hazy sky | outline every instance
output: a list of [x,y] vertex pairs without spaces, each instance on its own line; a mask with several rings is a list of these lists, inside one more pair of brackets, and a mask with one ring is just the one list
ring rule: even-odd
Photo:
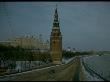
[[[9,38],[15,37],[18,36],[30,35],[34,35],[39,36],[37,35],[42,34],[42,38],[45,40],[49,40],[52,27],[54,11],[55,9],[55,4],[57,3],[58,5],[58,12],[60,20],[60,26],[63,37],[63,48],[67,48],[69,45],[71,48],[75,48],[79,50],[90,50],[94,49],[99,50],[110,50],[110,2],[6,2],[7,3],[0,2],[0,40],[6,40]],[[11,23],[11,27],[10,25]]]

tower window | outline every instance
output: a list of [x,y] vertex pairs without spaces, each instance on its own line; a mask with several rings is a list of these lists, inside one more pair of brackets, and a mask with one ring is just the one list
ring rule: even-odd
[[55,44],[55,41],[52,42]]

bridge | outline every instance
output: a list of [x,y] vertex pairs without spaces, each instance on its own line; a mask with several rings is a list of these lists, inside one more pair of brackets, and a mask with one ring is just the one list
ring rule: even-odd
[[[27,71],[19,73],[12,74],[8,75],[0,76],[0,81],[87,81],[86,77],[87,78],[88,77],[84,74],[84,70],[85,69],[88,72],[92,75],[93,75],[99,78],[104,81],[109,81],[107,80],[95,72],[95,71],[88,67],[88,65],[83,61],[83,57],[79,56],[72,58],[69,62],[64,64],[58,65],[51,65],[51,64],[47,66],[40,68]],[[83,69],[83,66],[84,68],[84,69]]]

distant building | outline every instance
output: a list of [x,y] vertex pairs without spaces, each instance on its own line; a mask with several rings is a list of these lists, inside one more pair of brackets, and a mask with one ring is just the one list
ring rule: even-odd
[[76,52],[76,50],[77,49],[73,48],[72,52]]
[[71,51],[71,47],[69,47],[68,46],[67,51]]
[[10,46],[17,47],[18,46],[25,49],[38,49],[42,51],[47,50],[49,50],[49,41],[46,41],[40,40],[40,36],[39,38],[32,36],[21,36],[23,37],[19,37],[11,39],[7,41],[0,41],[0,44],[2,44],[6,46]]

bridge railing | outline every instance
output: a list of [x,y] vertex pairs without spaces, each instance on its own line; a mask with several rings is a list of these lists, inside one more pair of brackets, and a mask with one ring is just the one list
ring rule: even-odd
[[85,63],[83,59],[82,60],[82,64],[87,72],[92,76],[94,77],[94,76],[103,80],[104,81],[109,81],[107,79],[102,76],[92,69]]

